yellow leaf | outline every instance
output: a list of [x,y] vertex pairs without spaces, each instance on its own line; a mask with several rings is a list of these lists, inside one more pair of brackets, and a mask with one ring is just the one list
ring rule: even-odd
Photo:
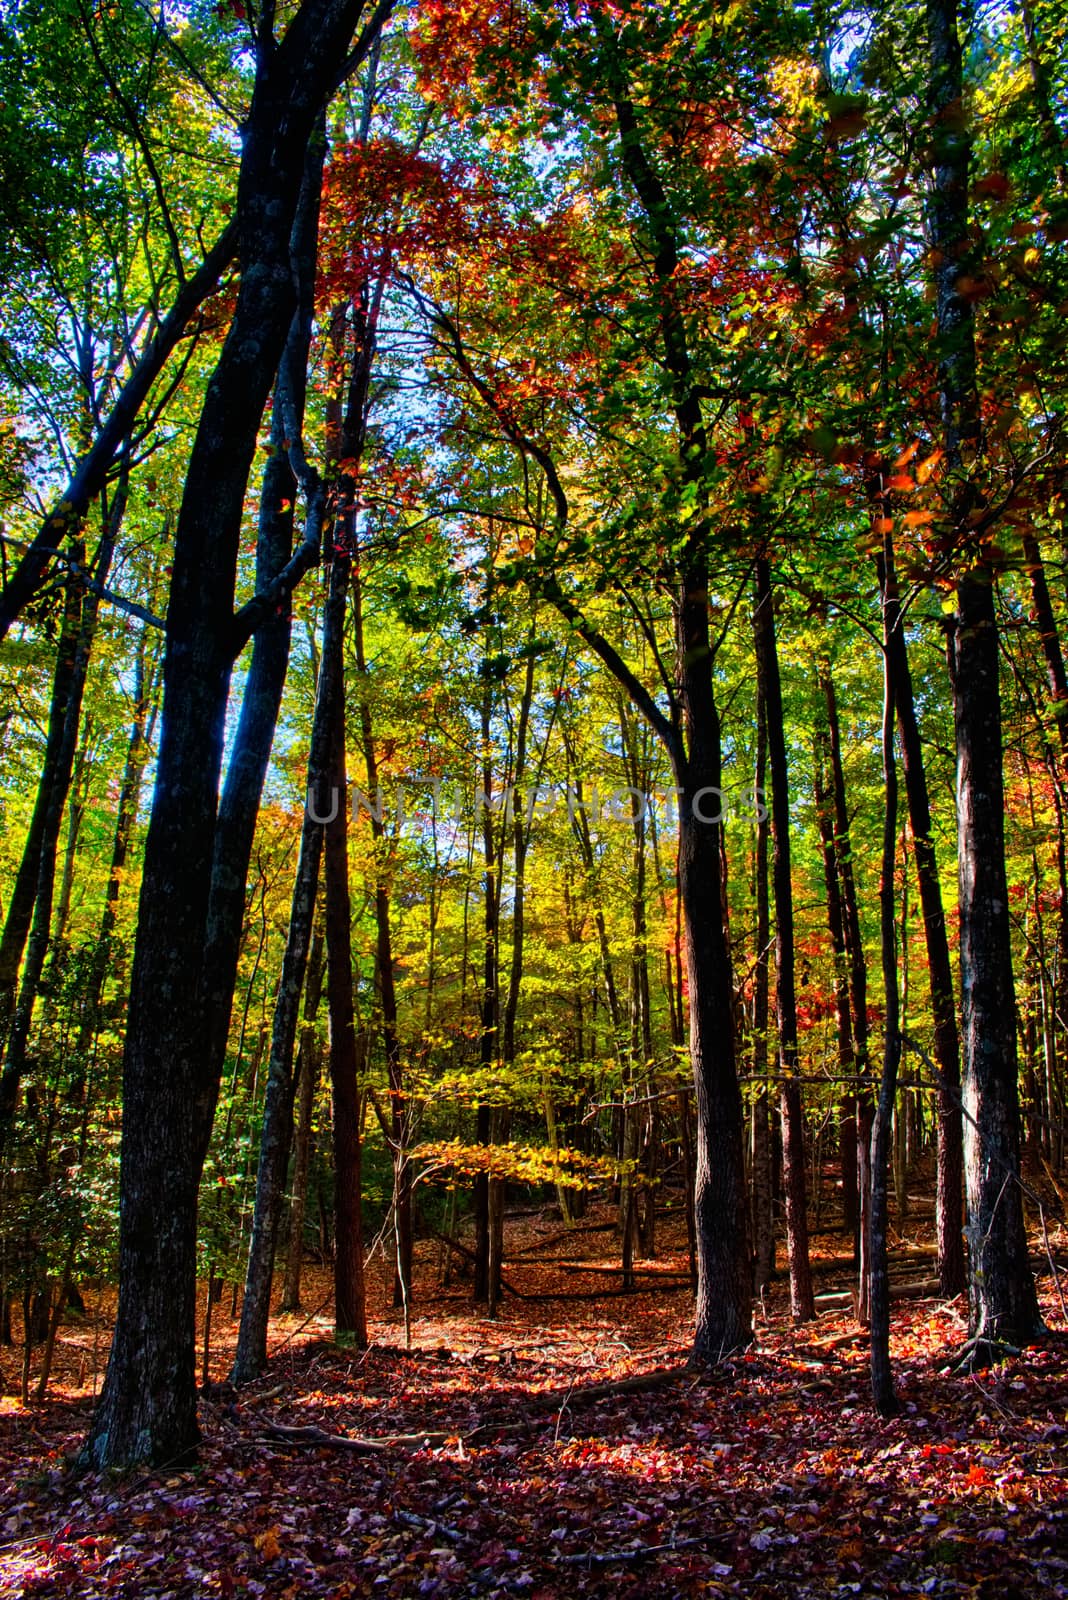
[[264,1532],[256,1536],[254,1542],[255,1547],[264,1560],[273,1561],[281,1555],[281,1545],[278,1538],[279,1530],[278,1526],[273,1526]]

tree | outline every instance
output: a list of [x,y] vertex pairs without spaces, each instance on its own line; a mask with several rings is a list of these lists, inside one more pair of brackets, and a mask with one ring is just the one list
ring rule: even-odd
[[[206,979],[218,994],[227,975],[202,971],[213,876],[220,869],[242,875],[240,862],[215,863],[216,801],[231,666],[260,612],[285,602],[301,568],[312,562],[318,545],[311,527],[296,571],[291,564],[266,596],[240,617],[233,610],[237,547],[244,494],[262,413],[296,306],[289,247],[310,138],[326,98],[350,63],[350,43],[362,10],[361,0],[305,0],[279,41],[273,37],[273,13],[264,12],[257,40],[256,81],[246,127],[235,219],[241,280],[229,331],[205,398],[185,480],[168,610],[161,739],[145,859],[125,1051],[119,1308],[106,1380],[84,1454],[96,1466],[182,1459],[195,1448],[197,1434],[194,1364],[196,1196],[218,1088],[219,1062],[206,1057],[199,999]],[[355,50],[361,57],[382,19],[376,13]]]
[[995,563],[989,548],[980,489],[973,476],[980,438],[973,304],[960,286],[970,267],[968,185],[971,140],[962,113],[964,88],[956,0],[928,0],[927,17],[934,169],[929,221],[932,247],[938,258],[935,281],[944,450],[951,477],[948,516],[956,566],[956,607],[950,653],[956,732],[962,991],[963,1098],[968,1219],[970,1326],[976,1352],[1030,1341],[1042,1328],[1027,1251],[1020,1182],[1020,1129],[1008,889],[1005,870],[1003,772],[998,636],[994,602]]

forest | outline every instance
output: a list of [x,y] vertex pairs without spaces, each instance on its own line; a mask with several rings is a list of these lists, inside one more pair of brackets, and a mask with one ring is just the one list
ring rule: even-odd
[[0,1460],[0,1575],[12,1595],[1065,1595],[1068,1305],[1068,13],[1062,0],[457,0],[0,0]]

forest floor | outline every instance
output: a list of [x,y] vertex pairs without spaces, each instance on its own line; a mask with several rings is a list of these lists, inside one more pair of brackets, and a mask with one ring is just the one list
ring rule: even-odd
[[[273,1320],[270,1372],[237,1395],[221,1384],[236,1332],[228,1300],[214,1311],[214,1386],[202,1400],[203,1451],[194,1471],[143,1471],[117,1479],[75,1473],[69,1465],[87,1426],[107,1347],[107,1295],[62,1331],[53,1383],[43,1403],[0,1400],[0,1593],[7,1596],[346,1597],[526,1596],[526,1600],[611,1596],[973,1596],[1004,1600],[1068,1595],[1068,1343],[1062,1337],[977,1376],[946,1375],[951,1352],[962,1343],[964,1306],[933,1295],[922,1223],[899,1235],[891,1277],[915,1296],[894,1303],[892,1345],[902,1414],[882,1421],[871,1412],[866,1345],[848,1306],[849,1261],[841,1234],[814,1239],[820,1316],[810,1326],[791,1328],[785,1283],[778,1277],[758,1318],[755,1348],[706,1375],[687,1368],[690,1302],[678,1229],[665,1227],[662,1250],[632,1295],[615,1292],[616,1249],[602,1210],[569,1235],[546,1214],[508,1219],[505,1276],[512,1287],[495,1322],[475,1314],[463,1279],[442,1290],[440,1245],[420,1243],[410,1350],[382,1268],[370,1277],[372,1347],[355,1353],[332,1346],[328,1274],[308,1269],[305,1314]],[[1065,1334],[1064,1306],[1043,1250],[1034,1259],[1049,1327]],[[1059,1227],[1049,1241],[1058,1264],[1068,1254],[1068,1231]],[[17,1350],[0,1354],[8,1387]]]

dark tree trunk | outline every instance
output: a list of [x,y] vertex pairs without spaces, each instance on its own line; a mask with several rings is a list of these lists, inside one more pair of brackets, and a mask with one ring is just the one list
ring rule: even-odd
[[[396,1243],[394,1305],[411,1307],[413,1231],[411,1178],[408,1166],[408,1122],[394,970],[392,923],[389,888],[384,869],[379,871],[374,894],[376,937],[376,977],[390,1097],[389,1138],[391,1144],[394,1181],[394,1219]],[[361,694],[359,705],[360,734],[369,795],[381,797],[371,704],[365,692]],[[361,576],[356,565],[352,577],[355,656],[360,685],[366,686],[368,669],[364,644]],[[379,851],[386,849],[386,833],[382,803],[371,809],[371,829]]]
[[[1057,814],[1057,867],[1060,892],[1058,914],[1058,942],[1055,981],[1052,985],[1055,999],[1055,1011],[1061,1019],[1068,1017],[1068,854],[1065,836],[1065,812],[1068,799],[1068,678],[1040,547],[1033,533],[1024,532],[1022,542],[1046,672],[1051,713],[1056,725],[1059,762],[1051,749],[1046,757],[1054,785],[1054,798]],[[1063,1023],[1060,1029],[1060,1051],[1054,1046],[1054,1067],[1058,1053],[1060,1058],[1060,1083],[1064,1084],[1068,1055],[1068,1040]],[[1055,1095],[1048,1093],[1047,1116],[1060,1128],[1061,1120]],[[1049,1077],[1050,1090],[1058,1074],[1054,1071]],[[1046,984],[1046,973],[1043,969],[1042,983]]]
[[854,1083],[856,1062],[849,991],[848,956],[836,849],[833,801],[828,785],[827,768],[829,763],[828,742],[825,728],[817,725],[815,741],[814,793],[817,822],[821,842],[828,920],[835,965],[835,999],[839,1065],[843,1082],[839,1111],[839,1159],[841,1175],[844,1231],[851,1237],[855,1234],[858,1218],[858,1173]]
[[933,833],[927,782],[904,632],[892,568],[893,549],[889,545],[880,570],[880,581],[888,595],[892,613],[888,621],[884,646],[892,681],[925,936],[939,1082],[937,1088],[937,1142],[936,1229],[940,1286],[944,1296],[953,1297],[964,1290],[966,1277],[962,1227],[963,1213],[963,1152],[960,1089],[960,1051],[950,954]]
[[956,0],[927,0],[931,123],[934,131],[934,174],[928,228],[934,260],[940,384],[946,464],[954,478],[952,512],[960,568],[951,656],[957,755],[958,860],[961,943],[964,1142],[967,1197],[971,1334],[978,1353],[999,1341],[1026,1343],[1043,1330],[1028,1255],[1019,1178],[1020,1140],[1014,992],[1004,848],[1004,805],[998,635],[993,592],[994,568],[971,515],[979,506],[978,490],[969,477],[980,438],[972,301],[959,293],[959,279],[970,270],[968,198],[970,134],[958,110],[962,102],[963,78]]
[[[678,688],[685,721],[685,752],[676,725],[652,724],[667,738],[680,793],[679,876],[685,919],[690,1002],[690,1041],[697,1110],[695,1192],[698,1274],[694,1353],[696,1361],[714,1361],[749,1344],[751,1337],[751,1279],[746,1240],[746,1195],[742,1104],[737,1072],[732,968],[721,905],[721,731],[713,678],[714,649],[709,622],[708,524],[698,517],[682,554],[677,604]],[[675,223],[668,197],[643,145],[638,119],[615,54],[615,45],[602,30],[623,166],[647,220],[654,243],[656,275],[660,285],[659,330],[664,362],[671,382],[682,475],[700,506],[705,498],[703,466],[708,444],[687,342],[687,330],[671,283],[679,263]],[[708,810],[707,794],[714,793],[714,809]]]
[[[25,940],[25,963],[7,1037],[0,1084],[0,1134],[14,1109],[19,1083],[26,1065],[29,1034],[52,931],[52,914],[59,835],[70,788],[81,720],[82,708],[101,597],[71,578],[54,680],[44,768],[11,908],[0,944],[3,977],[0,1008],[18,971]],[[103,505],[103,528],[92,574],[100,584],[106,583],[117,537],[125,513],[128,485],[128,465],[126,461],[112,501]],[[33,874],[32,895],[25,895],[23,879]],[[71,639],[66,627],[72,611],[76,620]],[[32,911],[32,921],[24,921],[26,911]]]
[[[200,1000],[208,1065],[220,1073],[225,1056],[236,972],[243,930],[245,888],[260,802],[288,667],[291,637],[291,613],[287,598],[272,609],[258,627],[217,817]],[[290,257],[299,295],[276,378],[271,418],[271,448],[262,479],[257,543],[256,588],[260,594],[278,579],[292,556],[298,481],[289,454],[288,441],[300,438],[303,430],[308,356],[311,342],[316,256],[325,138],[321,125],[308,144],[299,201],[291,234]],[[323,515],[322,493],[317,491],[306,511],[310,522]]]
[[122,982],[123,973],[118,967],[115,933],[122,880],[138,812],[141,785],[149,753],[158,700],[161,643],[155,642],[149,652],[150,624],[145,624],[139,639],[134,672],[133,713],[119,793],[105,901],[88,976],[75,1049],[75,1079],[71,1093],[76,1102],[85,1099],[89,1064],[93,1041],[101,1025],[101,1003],[107,977]]
[[[483,938],[483,981],[480,1011],[480,1066],[486,1073],[498,1059],[499,1049],[498,1027],[500,1010],[499,1002],[498,942],[499,891],[496,851],[490,802],[493,790],[491,731],[492,689],[490,675],[485,673],[480,713],[482,749]],[[487,1172],[479,1172],[474,1181],[475,1252],[473,1297],[477,1304],[491,1299],[491,1226],[490,1179]],[[476,1139],[481,1146],[489,1146],[492,1134],[492,1119],[489,1105],[479,1103],[476,1112]],[[487,582],[487,610],[491,586]]]
[[808,1249],[807,1202],[804,1161],[804,1127],[798,1057],[788,772],[781,685],[776,644],[770,569],[765,555],[756,560],[756,600],[754,619],[757,662],[763,693],[771,783],[776,971],[776,1002],[780,1070],[782,1074],[781,1107],[785,1198],[792,1315],[795,1322],[808,1321],[816,1314]]
[[1005,861],[998,644],[992,585],[987,575],[961,577],[957,587],[958,609],[954,654],[955,714],[957,740],[963,1045],[964,1049],[964,1142],[968,1213],[970,1327],[973,1338],[982,1343],[1026,1343],[1043,1331],[1026,1242],[1020,1182],[1020,1121],[1017,1078],[1015,1008]]
[[819,672],[827,713],[828,746],[834,814],[834,838],[849,968],[850,1008],[857,1070],[856,1133],[858,1196],[856,1251],[858,1266],[858,1322],[867,1326],[869,1273],[867,1258],[870,1198],[870,1141],[873,1107],[867,1080],[869,1065],[867,999],[867,971],[860,924],[858,900],[852,854],[836,693],[828,659],[820,658]]
[[189,1459],[197,1446],[195,1355],[197,1191],[218,1092],[218,1063],[208,1056],[200,1003],[215,850],[217,798],[231,669],[242,635],[233,610],[238,546],[245,493],[264,407],[297,303],[289,248],[309,137],[350,43],[362,0],[304,0],[279,45],[261,38],[254,93],[245,126],[236,215],[241,278],[231,324],[204,402],[188,467],[175,541],[165,657],[163,715],[152,815],[147,837],[124,1061],[118,1311],[107,1375],[85,1450],[85,1461],[99,1467]]
[[[670,753],[679,799],[679,886],[684,915],[690,1008],[690,1046],[696,1098],[695,1217],[698,1268],[694,1361],[712,1363],[748,1345],[751,1338],[751,1272],[748,1258],[742,1099],[737,1075],[733,978],[721,898],[721,732],[713,679],[714,644],[710,628],[708,548],[712,532],[706,514],[693,517],[679,557],[675,607],[677,672],[667,716],[603,634],[590,624],[551,571],[539,574],[538,587],[615,676]],[[621,163],[649,228],[657,293],[658,336],[676,423],[680,481],[699,509],[707,504],[704,468],[709,443],[674,281],[680,258],[675,221],[665,189],[646,152],[636,111],[619,59],[616,38],[604,18],[594,12],[603,78],[613,103]],[[470,367],[455,327],[443,321],[464,375],[496,413],[506,436],[544,471],[561,532],[569,520],[567,496],[550,454],[535,440],[522,434]]]
[[[292,1137],[292,1116],[295,1082],[293,1063],[300,997],[307,976],[306,1016],[317,1008],[322,971],[309,966],[324,828],[305,811],[281,974],[275,1002],[248,1261],[237,1345],[230,1376],[235,1385],[253,1380],[267,1364],[267,1338],[275,1249],[283,1201],[286,1169]],[[319,797],[328,791],[325,737],[318,733],[318,714],[313,728],[308,767],[308,794]],[[312,1063],[303,1064],[309,1077],[313,1076]]]
[[752,1160],[754,1287],[758,1294],[770,1284],[775,1262],[775,1245],[772,1184],[771,1110],[768,1084],[770,1004],[769,967],[770,948],[769,857],[770,813],[764,802],[767,768],[767,742],[766,711],[762,678],[757,676],[757,751],[754,792],[757,815],[755,856],[756,942],[753,985],[753,1055],[754,1096],[752,1110]]
[[901,1045],[895,910],[895,877],[898,795],[898,780],[894,744],[895,677],[889,646],[891,635],[902,626],[893,570],[890,535],[885,535],[882,580],[884,697],[881,742],[885,792],[880,895],[880,932],[885,1001],[885,1025],[882,1073],[872,1132],[869,1267],[870,1362],[873,1398],[877,1411],[884,1416],[894,1415],[898,1409],[889,1354],[890,1312],[888,1252],[889,1166],[897,1076]]
[[363,1035],[357,1040],[354,1009],[351,940],[351,906],[348,871],[343,643],[350,557],[337,549],[331,567],[325,614],[320,674],[329,704],[329,786],[339,799],[334,816],[326,823],[324,845],[325,923],[327,957],[327,992],[330,1022],[330,1068],[333,1103],[334,1192],[335,1245],[334,1258],[336,1337],[339,1343],[366,1346],[367,1338],[363,1272],[360,1114],[360,1080],[366,1043]]
[[[312,1117],[321,1064],[321,1050],[313,1027],[308,1023],[302,1034],[297,1067],[299,1085],[297,1123],[294,1138],[293,1171],[289,1212],[286,1266],[280,1309],[288,1313],[301,1309],[301,1282],[304,1248],[304,1229],[312,1140]],[[316,935],[310,960],[314,959],[315,945],[322,942],[322,935]]]
[[698,1269],[694,1355],[699,1362],[714,1362],[748,1345],[751,1338],[750,1271],[746,1246],[746,1195],[743,1150],[743,1113],[736,1068],[731,960],[719,907],[720,823],[701,819],[713,815],[702,802],[702,790],[719,790],[721,774],[719,719],[713,701],[704,575],[696,575],[685,586],[680,609],[684,657],[688,662],[689,751],[684,774],[680,774],[679,873],[685,920],[685,943],[690,999],[690,1046],[697,1110],[694,1204]]

